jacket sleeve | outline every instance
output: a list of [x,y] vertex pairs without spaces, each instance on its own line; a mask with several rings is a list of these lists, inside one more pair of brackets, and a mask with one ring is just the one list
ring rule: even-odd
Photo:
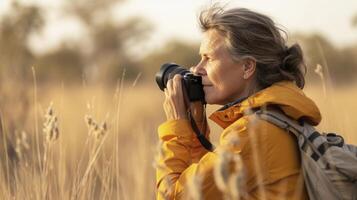
[[[216,156],[215,154],[204,149],[197,139],[192,129],[188,120],[181,119],[183,120],[173,120],[163,123],[158,130],[161,143],[161,152],[159,157],[156,176],[157,176],[157,183],[158,195],[157,199],[179,199],[182,197],[184,188],[187,181],[186,178],[196,174],[207,173],[207,170],[211,170]],[[208,167],[203,167],[205,165]]]
[[[196,138],[188,120],[182,120],[173,120],[163,123],[158,130],[161,143],[161,152],[158,161],[156,177],[157,195],[157,199],[186,199],[186,190],[185,186],[191,182],[195,177],[199,177],[200,189],[204,199],[222,199],[222,194],[216,184],[214,177],[214,167],[221,161],[215,150],[214,152],[209,152],[205,150]],[[246,135],[246,128],[243,123],[236,123],[236,125],[225,129],[221,134],[220,143],[216,149],[224,149],[232,155],[240,155],[243,159],[244,155],[242,149],[247,148],[248,138]],[[239,138],[239,142],[232,145],[235,137],[241,134],[245,136]],[[228,165],[229,173],[232,172],[231,168]]]

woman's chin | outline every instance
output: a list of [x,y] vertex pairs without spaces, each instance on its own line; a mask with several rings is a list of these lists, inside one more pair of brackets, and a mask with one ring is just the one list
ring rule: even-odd
[[207,104],[211,104],[214,105],[212,104],[219,105],[225,105],[226,103],[224,101],[223,102],[221,98],[216,98],[218,97],[216,93],[205,93],[205,100]]
[[204,87],[205,96],[205,100],[207,104],[214,104],[218,103],[216,102],[216,98],[214,98],[215,94],[215,93],[216,92],[212,91],[212,87],[206,87],[208,86]]
[[218,103],[215,98],[214,98],[209,94],[206,93],[205,96],[205,100],[207,104],[218,104]]

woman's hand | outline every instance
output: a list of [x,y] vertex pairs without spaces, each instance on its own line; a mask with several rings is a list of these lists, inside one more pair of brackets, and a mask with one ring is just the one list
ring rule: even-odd
[[[166,114],[167,120],[173,120],[186,119],[188,118],[187,113],[188,109],[185,102],[184,97],[182,82],[182,76],[177,74],[173,78],[168,80],[166,87],[164,91],[165,95],[165,100],[163,106]],[[201,101],[194,102],[190,102],[189,105],[191,112],[191,114],[196,123],[197,123],[198,127],[202,133],[206,133],[207,127],[207,121],[204,107]]]
[[187,119],[187,108],[186,108],[183,94],[182,85],[182,76],[177,74],[173,78],[168,80],[166,87],[164,91],[165,95],[165,100],[163,106],[166,114],[167,120]]

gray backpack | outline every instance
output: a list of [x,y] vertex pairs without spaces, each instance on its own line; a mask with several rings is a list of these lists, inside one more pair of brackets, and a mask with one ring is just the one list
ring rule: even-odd
[[316,128],[305,122],[300,123],[288,117],[282,112],[276,109],[263,110],[263,109],[256,112],[257,116],[295,135],[297,139],[301,156],[302,170],[309,198],[312,200],[330,200],[339,199],[357,200],[357,147],[349,144],[345,144],[343,138],[333,133],[321,134],[314,129]]

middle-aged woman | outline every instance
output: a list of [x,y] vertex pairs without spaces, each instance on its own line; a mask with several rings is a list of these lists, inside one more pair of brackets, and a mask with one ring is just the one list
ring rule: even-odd
[[[244,191],[244,199],[308,199],[301,171],[299,154],[295,138],[283,130],[257,117],[251,110],[272,106],[282,111],[288,116],[296,120],[304,120],[313,125],[317,125],[321,119],[319,110],[312,100],[303,94],[305,66],[301,49],[298,43],[288,47],[282,32],[270,18],[262,14],[242,8],[224,9],[216,5],[200,13],[200,25],[203,31],[203,38],[200,48],[201,61],[191,69],[193,73],[202,77],[202,83],[204,87],[205,99],[208,104],[218,104],[224,106],[209,117],[224,129],[220,136],[219,144],[214,152],[206,151],[196,138],[187,116],[187,109],[184,102],[180,74],[167,82],[164,105],[167,121],[159,126],[159,137],[161,141],[162,154],[159,160],[157,171],[157,177],[158,199],[185,199],[188,189],[186,185],[192,177],[200,177],[200,188],[203,199],[223,199],[224,197],[214,178],[214,168],[218,159],[217,149],[227,149],[235,155],[239,155],[242,161],[244,177],[243,181]],[[230,143],[230,139],[235,137],[239,138],[239,143]],[[205,120],[196,117],[197,123],[202,124]],[[196,111],[201,108],[196,106]]]

